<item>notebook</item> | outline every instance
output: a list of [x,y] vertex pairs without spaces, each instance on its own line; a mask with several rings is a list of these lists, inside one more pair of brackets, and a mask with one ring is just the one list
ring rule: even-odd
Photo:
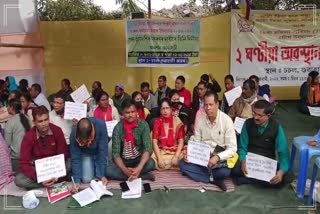
[[71,192],[68,187],[66,183],[64,182],[60,183],[58,183],[50,186],[46,188],[48,199],[48,200],[51,204],[56,202],[71,195]]
[[101,182],[97,182],[93,180],[90,183],[90,187],[87,188],[77,193],[72,196],[80,205],[82,207],[94,202],[100,200],[101,197],[105,195],[109,196],[113,196],[113,193],[107,190],[105,186],[103,186]]

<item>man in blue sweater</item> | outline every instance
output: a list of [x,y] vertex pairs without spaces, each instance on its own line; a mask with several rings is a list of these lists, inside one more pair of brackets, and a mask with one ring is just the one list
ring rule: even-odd
[[70,146],[71,160],[72,172],[75,184],[73,188],[73,192],[77,192],[80,186],[80,183],[89,183],[92,179],[96,178],[102,181],[103,185],[105,185],[109,182],[105,176],[107,166],[108,144],[108,140],[107,129],[105,123],[101,120],[97,118],[82,118],[73,129],[71,133],[70,140]]

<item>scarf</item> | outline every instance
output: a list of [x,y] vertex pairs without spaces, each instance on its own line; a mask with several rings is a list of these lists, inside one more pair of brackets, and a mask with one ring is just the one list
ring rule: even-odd
[[140,119],[145,121],[146,120],[145,111],[144,113],[144,108],[137,108],[137,111]]
[[[320,103],[320,86],[318,85],[309,85],[308,90],[308,103],[309,105],[313,105],[319,103]],[[312,86],[315,89],[313,90],[312,91]]]
[[[172,114],[168,117],[163,117],[161,114],[160,119],[162,122],[162,126],[161,124],[160,130],[161,146],[164,147],[171,147],[175,145],[174,134],[173,129],[174,129],[173,125],[173,121],[174,119]],[[166,135],[165,128],[165,123],[168,124],[169,124],[168,135]]]
[[135,128],[138,124],[138,120],[137,118],[134,122],[130,123],[129,123],[125,120],[123,120],[124,130],[125,128],[124,144],[125,142],[129,142],[131,143],[131,147],[133,148],[135,147],[134,144],[134,139],[133,130],[132,132],[133,128]]
[[247,98],[246,99],[241,96],[241,99],[246,103],[250,104],[251,106],[251,104],[257,97],[257,93],[255,92],[251,97]]
[[12,76],[8,76],[9,84],[9,88],[8,89],[9,93],[13,91],[18,89],[18,87],[16,83],[15,78]]
[[109,104],[106,109],[106,111],[103,111],[103,110],[99,105],[94,112],[94,117],[101,119],[104,121],[111,121],[113,120],[112,113],[112,106]]

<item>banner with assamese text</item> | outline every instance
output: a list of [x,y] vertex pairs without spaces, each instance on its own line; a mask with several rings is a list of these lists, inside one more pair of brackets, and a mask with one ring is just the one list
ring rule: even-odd
[[238,10],[233,10],[231,14],[231,73],[234,77],[236,85],[239,85],[252,74],[256,75],[260,78],[261,84],[268,84],[272,86],[300,86],[307,78],[309,72],[314,70],[319,71],[320,63],[320,10],[284,11],[252,11],[251,20],[246,20]]
[[200,24],[200,20],[192,20],[188,19],[184,20],[180,19],[176,20],[168,20],[164,19],[160,20],[152,19],[138,19],[134,20],[127,20],[126,27],[126,49],[127,67],[181,67],[199,64],[200,59],[199,54]]

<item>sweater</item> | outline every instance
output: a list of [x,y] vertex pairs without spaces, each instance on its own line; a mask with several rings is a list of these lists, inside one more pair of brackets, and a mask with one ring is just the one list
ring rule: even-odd
[[94,172],[94,176],[100,179],[105,176],[106,169],[107,165],[108,147],[108,141],[109,141],[106,127],[105,122],[100,119],[91,117],[89,118],[93,125],[95,129],[95,138],[92,144],[88,147],[82,147],[77,143],[76,138],[76,127],[73,128],[70,137],[70,146],[71,156],[72,172],[74,180],[77,183],[81,181],[82,175],[82,156],[84,155],[91,156],[94,163],[95,168]]
[[64,135],[60,127],[50,123],[49,126],[49,130],[46,136],[44,136],[44,145],[41,141],[36,127],[31,128],[25,135],[22,141],[20,155],[19,163],[19,167],[22,173],[28,177],[34,180],[37,178],[35,168],[34,162],[35,160],[53,156],[61,154],[64,154],[65,159],[69,158],[69,153],[67,145],[65,140]]

